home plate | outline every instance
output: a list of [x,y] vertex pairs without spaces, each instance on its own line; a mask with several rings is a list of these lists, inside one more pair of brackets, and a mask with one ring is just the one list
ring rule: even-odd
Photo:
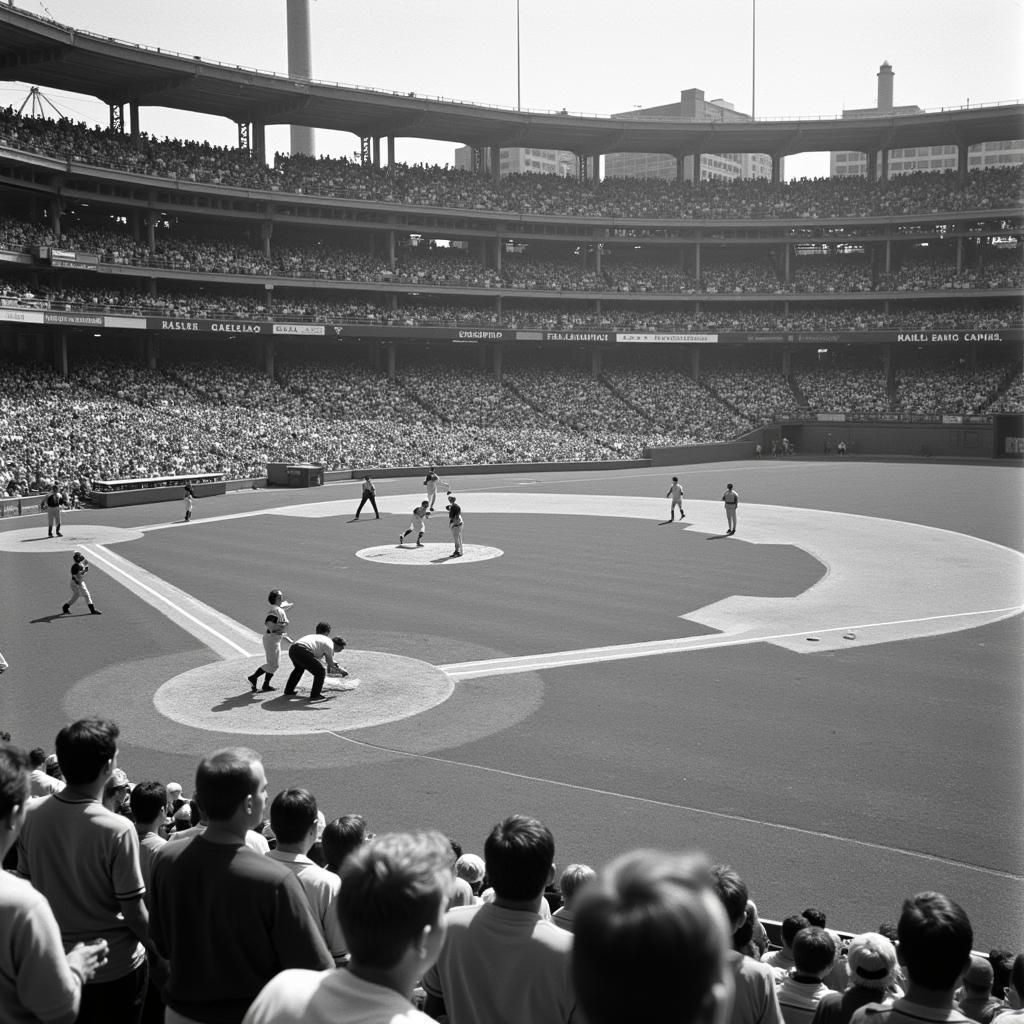
[[464,544],[462,556],[455,557],[452,542],[440,543],[425,543],[418,548],[413,540],[400,546],[395,544],[366,548],[356,552],[357,557],[368,561],[392,565],[413,566],[456,566],[501,557],[503,553],[502,549],[476,544]]
[[323,689],[324,692],[343,692],[355,690],[360,686],[361,682],[360,678],[346,677],[342,678],[333,676],[329,673],[325,682]]

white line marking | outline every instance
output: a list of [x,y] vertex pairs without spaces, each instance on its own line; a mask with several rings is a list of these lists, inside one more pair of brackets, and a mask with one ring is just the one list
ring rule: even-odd
[[330,730],[323,730],[321,734],[328,735],[347,743],[411,758],[498,775],[522,781],[533,782],[590,794],[707,816],[717,819],[752,825],[878,851],[886,852],[977,872],[989,876],[1024,882],[1024,876],[1008,872],[912,850],[785,824],[634,795],[514,772],[507,770],[390,747],[361,740]]
[[719,634],[576,650],[438,666],[454,678],[467,679],[503,674],[512,674],[601,662],[750,644],[802,637],[814,634],[833,633],[908,625],[923,622],[980,616],[1015,614],[1024,611],[1024,605],[1006,608],[978,610],[892,621],[838,626],[825,628],[813,627],[791,633],[765,635]]
[[[107,567],[111,572],[119,574],[126,579],[128,588],[137,593],[141,592],[153,599],[148,602],[166,613],[166,608],[171,609],[175,615],[192,623],[200,629],[210,634],[240,655],[247,657],[252,654],[252,650],[241,646],[195,615],[190,613],[163,593],[147,585],[137,576],[118,565],[113,554],[100,545],[88,546],[83,545],[82,550],[87,552],[93,558]],[[206,614],[211,618],[218,618],[231,624],[244,634],[245,628],[207,606],[201,606]],[[144,572],[130,562],[116,555],[116,559],[131,567],[138,573]],[[158,582],[169,591],[177,589],[161,580]],[[213,647],[214,651],[224,657],[223,651]],[[176,617],[171,620],[183,625]],[[160,579],[147,573],[154,580]]]

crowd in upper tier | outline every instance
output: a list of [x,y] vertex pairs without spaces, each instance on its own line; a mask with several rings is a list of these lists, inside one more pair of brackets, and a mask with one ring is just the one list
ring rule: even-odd
[[926,172],[894,178],[883,187],[856,177],[806,180],[775,184],[767,180],[709,181],[681,185],[675,181],[610,178],[595,182],[533,174],[512,175],[497,182],[475,173],[437,166],[399,164],[380,169],[345,159],[275,155],[272,167],[247,151],[213,146],[205,142],[129,135],[64,119],[57,121],[22,115],[8,107],[0,112],[0,145],[80,163],[205,184],[411,205],[474,210],[497,210],[536,215],[637,218],[718,219],[856,217],[968,210],[1007,210],[1021,206],[1022,170],[1018,167],[972,170],[964,184],[951,172]]
[[1019,369],[1004,358],[968,363],[929,355],[903,357],[888,381],[877,355],[834,357],[825,365],[797,363],[789,379],[767,362],[741,357],[709,358],[697,381],[676,356],[608,355],[596,375],[570,354],[539,357],[513,352],[504,357],[500,381],[467,354],[400,353],[394,378],[354,358],[301,361],[279,356],[273,380],[250,363],[166,359],[157,370],[111,359],[75,358],[66,380],[34,363],[9,361],[0,382],[0,491],[26,495],[57,480],[74,496],[87,497],[95,480],[217,471],[236,479],[263,478],[268,462],[320,462],[330,470],[434,464],[481,464],[640,459],[647,447],[730,440],[788,413],[841,411],[856,416],[969,413],[1023,408]]

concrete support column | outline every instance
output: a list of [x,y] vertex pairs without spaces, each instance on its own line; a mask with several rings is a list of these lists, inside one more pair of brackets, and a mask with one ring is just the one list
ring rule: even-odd
[[130,128],[130,134],[133,146],[137,148],[139,144],[140,140],[139,104],[136,100],[130,102],[129,106]]
[[387,137],[387,165],[389,170],[393,168],[395,164],[395,138],[392,134]]
[[771,174],[771,180],[773,184],[779,184],[781,181],[781,173],[782,157],[777,154],[771,154],[772,169]]
[[68,377],[68,336],[66,331],[60,331],[57,336],[56,343],[56,371],[65,381]]
[[494,248],[494,262],[493,260],[494,269],[500,274],[502,271],[503,247],[504,249],[503,239],[500,235],[495,239]]
[[675,178],[677,185],[682,186],[685,181],[685,155],[680,153],[675,156],[676,172],[676,176]]
[[61,200],[56,197],[52,197],[49,202],[50,226],[53,233],[59,240],[61,237]]
[[372,163],[375,168],[380,168],[381,164],[381,136],[374,136],[372,139]]
[[146,335],[145,352],[145,356],[147,368],[151,370],[156,370],[157,368],[159,346],[157,336],[151,333]]
[[699,183],[701,179],[701,166],[703,153],[697,152],[692,155],[692,175],[691,180],[695,183]]
[[[45,364],[48,362],[48,355],[52,355],[52,350],[49,354],[47,343],[48,339],[46,335],[40,333],[34,335],[36,355],[35,361],[41,364]],[[51,363],[53,360],[49,360]]]
[[591,354],[591,374],[592,378],[597,379],[600,375],[602,371],[602,351],[599,349],[594,349]]
[[489,149],[490,174],[492,182],[496,184],[500,181],[500,146],[492,145]]
[[261,222],[260,228],[261,246],[264,257],[269,260],[271,255],[271,243],[274,227],[273,221],[269,220],[265,220]]
[[261,162],[266,162],[266,127],[265,123],[256,121],[252,124],[251,145],[254,156]]
[[501,324],[503,313],[503,307],[502,296],[499,294],[495,296],[494,309],[499,325]]
[[600,298],[596,298],[594,301],[594,312],[595,316],[600,316],[602,312],[602,303]]
[[884,249],[884,265],[885,273],[887,274],[891,272],[892,262],[892,243],[891,239],[886,239]]
[[396,352],[394,344],[390,344],[387,349],[387,375],[389,379],[393,379],[396,374]]
[[483,345],[477,345],[477,363],[478,369],[482,372],[486,372],[488,359],[487,346]]
[[275,375],[275,365],[276,345],[274,337],[266,337],[263,341],[263,352],[264,372],[267,378],[272,380]]
[[957,148],[957,174],[958,180],[961,185],[965,184],[969,168],[969,146],[965,143],[958,143]]
[[691,357],[691,376],[694,382],[698,382],[700,378],[700,347],[696,345],[691,347],[690,353]]
[[788,284],[791,283],[791,245],[787,243],[783,243],[783,261],[784,283]]
[[502,380],[503,345],[500,343],[494,346],[493,353],[493,363],[495,380],[500,383]]
[[792,353],[790,349],[784,348],[782,351],[782,364],[781,371],[783,376],[788,379],[791,375],[792,371],[791,361],[792,363]]
[[871,151],[866,153],[867,161],[867,177],[869,181],[874,182],[878,179],[878,151]]
[[696,242],[694,248],[694,276],[699,282],[701,275],[701,246],[700,242]]
[[150,211],[146,215],[145,221],[147,234],[146,241],[148,252],[152,254],[155,252],[155,236],[156,214]]
[[396,264],[396,242],[394,229],[390,229],[387,233],[387,254],[388,266],[390,270],[394,271]]
[[962,236],[956,237],[955,248],[955,268],[957,273],[959,274],[963,267],[964,245],[964,241]]
[[131,229],[133,240],[138,243],[141,238],[141,217],[140,212],[137,208],[133,208],[130,212],[129,217],[129,225]]
[[889,149],[883,149],[881,155],[881,180],[883,183],[887,183],[889,179]]

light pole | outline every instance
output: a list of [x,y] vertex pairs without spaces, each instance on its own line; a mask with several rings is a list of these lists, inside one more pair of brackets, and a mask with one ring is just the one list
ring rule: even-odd
[[516,62],[517,84],[517,111],[521,111],[521,71],[520,48],[520,0],[516,0]]
[[751,0],[752,4],[752,84],[751,117],[753,120],[756,116],[756,0]]

